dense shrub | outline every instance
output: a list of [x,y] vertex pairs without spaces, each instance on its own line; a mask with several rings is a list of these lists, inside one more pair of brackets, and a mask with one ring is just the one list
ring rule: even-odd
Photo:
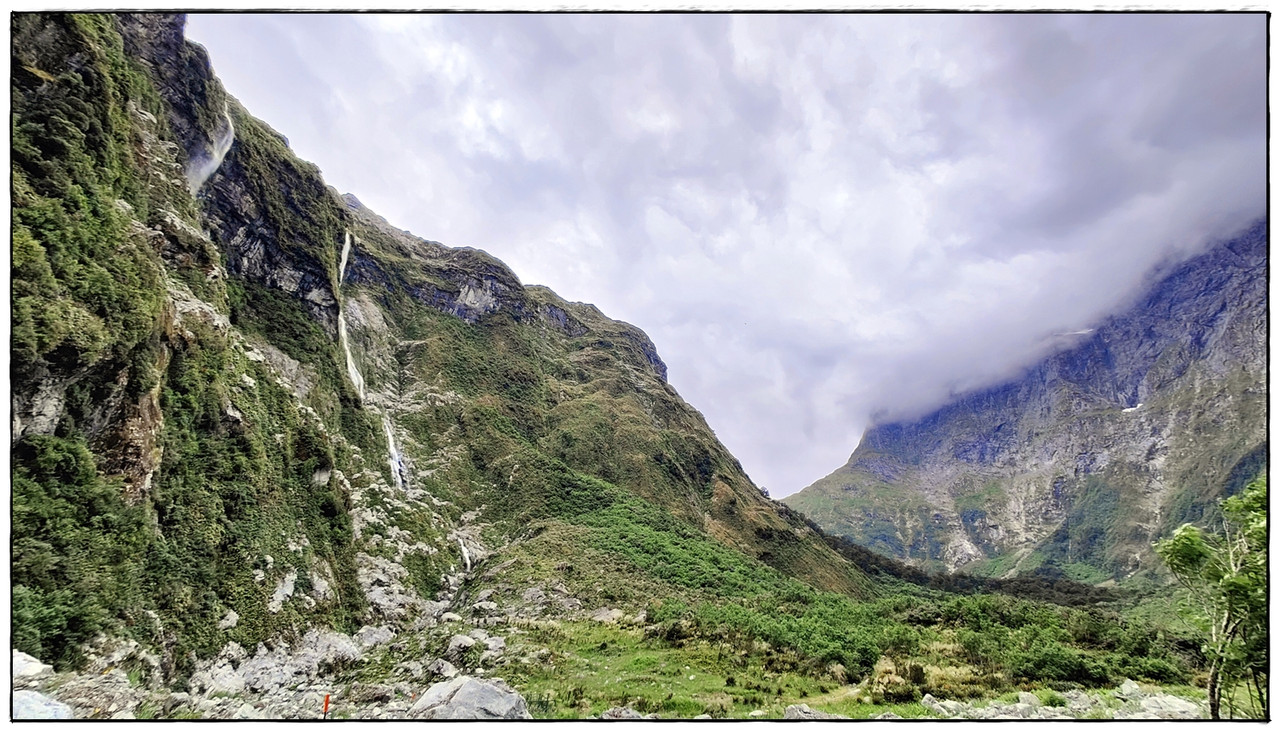
[[17,649],[64,667],[80,661],[80,645],[100,632],[118,628],[140,598],[140,564],[149,538],[142,510],[122,502],[118,485],[100,479],[93,457],[81,442],[50,436],[34,436],[17,443],[13,451],[12,547],[13,643]]

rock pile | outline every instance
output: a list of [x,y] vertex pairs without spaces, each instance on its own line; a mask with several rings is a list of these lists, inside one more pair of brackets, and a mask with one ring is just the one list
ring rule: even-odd
[[1146,719],[1151,720],[1204,719],[1208,717],[1207,705],[1165,693],[1147,693],[1133,680],[1125,680],[1121,686],[1111,692],[1087,693],[1076,689],[1061,693],[1062,706],[1044,705],[1037,696],[1028,692],[1019,692],[1017,702],[993,701],[983,707],[952,700],[939,700],[927,694],[920,702],[935,715],[946,718],[988,720]]
[[[428,666],[433,676],[447,678],[420,693],[422,686],[404,682],[335,684],[328,674],[333,665],[359,658],[359,643],[347,636],[326,631],[309,632],[293,649],[283,645],[271,651],[261,648],[252,658],[238,646],[226,649],[212,665],[192,676],[191,692],[173,692],[158,684],[146,684],[146,676],[117,666],[81,673],[54,674],[53,668],[21,652],[13,651],[13,719],[149,719],[153,718],[214,719],[319,719],[324,713],[328,696],[331,717],[366,719],[531,719],[525,700],[501,679],[480,679],[464,675],[442,658]],[[485,646],[487,654],[502,653],[504,639],[473,631],[474,636],[458,636]]]

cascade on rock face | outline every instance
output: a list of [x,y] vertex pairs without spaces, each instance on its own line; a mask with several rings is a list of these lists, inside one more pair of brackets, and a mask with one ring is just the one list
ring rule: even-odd
[[458,537],[457,540],[461,551],[461,555],[464,561],[466,571],[471,572],[471,562],[468,551],[461,537]]
[[234,125],[227,109],[224,107],[224,120],[226,124],[225,128],[214,141],[212,153],[209,157],[202,155],[197,157],[190,162],[186,175],[190,192],[194,195],[214,172],[219,168],[234,139],[235,133]]
[[[350,347],[340,293],[337,298],[338,306],[338,333],[341,347],[344,351],[348,375],[362,402],[366,399],[365,381],[354,360]],[[402,458],[395,442],[393,426],[389,410],[385,406],[382,410],[382,422],[388,450],[388,461],[396,488],[401,492],[404,488],[407,477]],[[353,238],[348,230],[344,234],[344,242],[340,257],[339,289],[344,278]]]
[[388,448],[388,460],[397,490],[403,490],[405,480],[403,462],[395,442],[392,424],[389,411],[384,409],[382,413],[382,420]]
[[[347,369],[349,377],[363,403],[365,397],[365,389],[364,380],[354,361],[349,345],[345,317],[341,304],[340,293],[337,298],[338,302],[338,332],[340,343],[345,355]],[[341,253],[339,287],[345,276],[345,271],[348,260],[352,238],[349,231],[345,232],[344,245]]]

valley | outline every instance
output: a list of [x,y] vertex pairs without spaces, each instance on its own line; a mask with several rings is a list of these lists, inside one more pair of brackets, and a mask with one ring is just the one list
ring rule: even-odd
[[[13,23],[12,583],[14,717],[95,719],[239,719],[794,718],[819,712],[859,718],[1013,715],[1019,718],[1202,718],[1206,659],[1195,636],[1174,614],[1168,578],[1153,573],[1116,588],[1100,580],[1133,573],[1132,548],[1213,505],[1225,480],[1252,481],[1265,454],[1265,387],[1254,384],[1260,363],[1234,357],[1266,341],[1257,331],[1259,230],[1233,250],[1241,273],[1224,290],[1249,306],[1214,319],[1186,356],[1147,353],[1105,404],[1064,376],[1046,396],[1045,424],[1018,423],[1019,434],[1050,430],[1059,402],[1088,405],[1125,455],[1091,444],[1089,462],[1063,495],[1093,497],[1106,527],[1116,522],[1116,485],[1141,434],[1169,467],[1136,488],[1164,512],[1115,527],[1122,541],[1067,549],[1062,574],[1013,577],[1026,561],[985,580],[922,571],[953,568],[1010,555],[967,546],[970,527],[1005,521],[996,480],[1027,454],[970,444],[964,459],[1000,470],[935,491],[933,478],[912,477],[924,495],[881,526],[831,504],[770,501],[693,407],[670,386],[658,346],[640,329],[521,279],[488,252],[418,238],[336,190],[287,141],[228,94],[178,14],[17,14]],[[906,475],[914,433],[881,427],[854,454],[859,500],[903,493],[875,470]],[[1009,550],[1058,551],[1044,537],[1087,501],[1063,501],[1018,532]],[[928,497],[942,507],[941,530],[903,539]],[[1165,434],[1174,421],[1191,424],[1200,443],[1220,429],[1225,438],[1195,451]],[[1046,458],[1021,504],[1037,502],[1057,464]],[[1205,480],[1176,495],[1163,488],[1200,470]]]

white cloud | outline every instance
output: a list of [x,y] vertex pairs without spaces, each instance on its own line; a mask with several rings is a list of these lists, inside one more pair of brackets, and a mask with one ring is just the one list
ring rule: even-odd
[[351,191],[398,226],[449,244],[480,246],[506,261],[525,282],[538,282],[646,329],[669,365],[672,382],[709,422],[754,478],[779,495],[795,491],[842,463],[873,413],[904,417],[938,405],[953,390],[1007,376],[1043,353],[1048,334],[1081,329],[1128,298],[1146,271],[1165,257],[1184,255],[1265,212],[1266,25],[1261,15],[972,15],[686,16],[584,15],[210,16],[191,19],[189,35],[209,46],[216,71],[249,108],[281,131],[341,189]]

